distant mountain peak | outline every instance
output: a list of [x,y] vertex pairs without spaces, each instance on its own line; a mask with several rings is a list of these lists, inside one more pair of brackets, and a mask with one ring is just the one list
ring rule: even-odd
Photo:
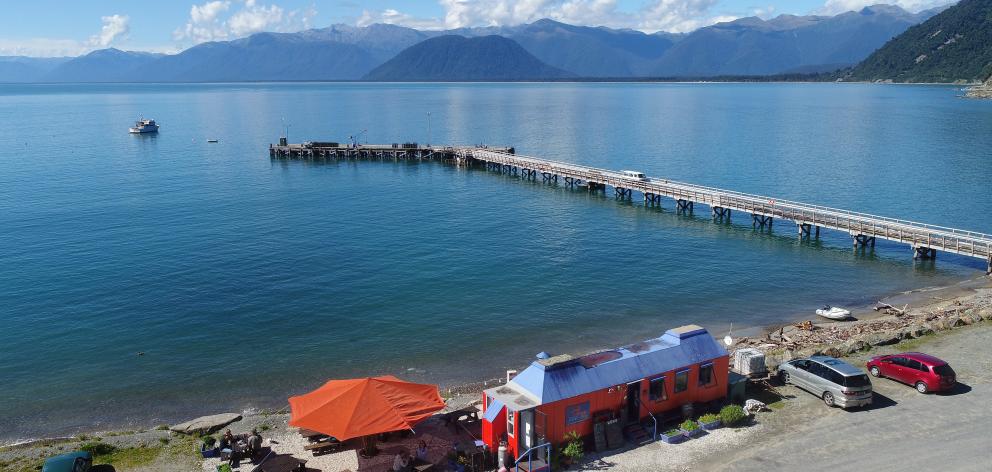
[[393,58],[365,75],[365,80],[386,81],[428,81],[447,80],[462,81],[543,80],[570,77],[570,73],[543,63],[514,41],[503,36],[489,35],[470,38],[458,35],[443,35],[425,40],[402,51]]

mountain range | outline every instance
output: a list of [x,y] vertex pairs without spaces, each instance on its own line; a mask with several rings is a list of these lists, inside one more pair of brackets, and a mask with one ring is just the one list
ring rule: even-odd
[[988,80],[992,72],[992,0],[961,0],[960,2],[921,24],[914,26],[873,53],[864,61],[843,76],[843,80],[890,80],[902,82],[944,82],[963,81],[974,82]]
[[[391,69],[388,80],[427,80],[445,69],[444,80],[473,80],[483,74],[494,80],[512,80],[575,77],[598,78],[670,77],[701,77],[725,75],[757,75],[830,71],[854,65],[895,36],[938,13],[936,9],[914,14],[895,6],[877,5],[831,17],[782,15],[768,20],[752,17],[705,27],[688,34],[648,33],[633,30],[570,25],[547,19],[518,26],[467,28],[445,31],[421,31],[396,25],[376,24],[365,27],[339,25],[294,33],[260,33],[232,41],[206,42],[172,55],[130,52],[113,49],[100,50],[75,58],[48,58],[0,57],[0,82],[195,82],[293,80],[350,80],[384,78],[388,69],[401,64],[408,69]],[[512,64],[523,69],[502,72],[497,79],[489,68],[495,56],[500,64]],[[504,40],[459,41],[451,36],[473,39],[496,36]],[[444,63],[459,64],[447,69]]]

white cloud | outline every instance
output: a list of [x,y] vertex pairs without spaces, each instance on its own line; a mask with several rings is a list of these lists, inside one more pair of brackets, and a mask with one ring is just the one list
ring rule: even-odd
[[725,21],[731,21],[737,17],[724,15],[720,16],[711,15],[710,11],[718,2],[718,0],[657,0],[654,4],[649,6],[642,11],[638,29],[649,31],[688,32],[702,27]]
[[87,53],[95,49],[106,48],[121,40],[126,39],[130,31],[129,24],[129,17],[125,15],[115,14],[101,17],[102,27],[98,33],[90,36],[87,40],[66,39],[58,38],[33,38],[12,40],[0,38],[0,56],[10,56],[54,57],[75,56]]
[[425,29],[449,29],[480,26],[506,26],[533,22],[540,19],[548,18],[570,24],[639,29],[650,32],[661,30],[680,32],[687,31],[719,22],[732,20],[737,17],[715,15],[710,11],[719,0],[652,0],[638,12],[625,11],[620,8],[617,0],[437,0],[445,13],[443,19],[414,17],[394,9],[375,11],[365,10],[356,23],[359,27],[374,23],[387,23]]
[[448,28],[455,28],[473,26],[501,26],[532,22],[545,17],[568,23],[591,25],[611,25],[620,26],[620,23],[629,23],[630,15],[617,10],[617,0],[442,0],[438,0],[445,12],[444,24]]
[[255,0],[214,0],[198,5],[193,5],[190,10],[190,15],[185,25],[173,31],[173,39],[180,41],[189,41],[195,44],[208,41],[223,40],[246,36],[254,33],[266,31],[273,32],[291,32],[309,29],[316,12],[313,6],[303,10],[285,11],[281,6],[260,4]]
[[105,48],[109,46],[116,40],[120,38],[125,38],[129,32],[129,17],[124,15],[114,14],[114,15],[101,17],[103,25],[99,34],[92,36],[89,40],[90,46]]
[[377,23],[398,25],[425,30],[437,30],[444,29],[445,25],[442,20],[435,18],[419,18],[406,14],[394,9],[388,9],[381,11],[375,11],[363,10],[362,14],[356,21],[356,25],[362,27]]
[[828,15],[833,15],[849,11],[856,11],[871,5],[882,3],[897,5],[911,12],[917,12],[935,7],[947,5],[955,2],[958,0],[849,0],[826,0],[825,5],[816,11],[817,14]]

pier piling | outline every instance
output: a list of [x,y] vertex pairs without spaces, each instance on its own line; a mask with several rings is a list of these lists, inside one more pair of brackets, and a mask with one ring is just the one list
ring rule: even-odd
[[846,232],[851,235],[855,247],[874,247],[875,239],[879,238],[910,245],[916,259],[934,259],[937,250],[984,260],[987,265],[986,273],[992,276],[992,235],[798,202],[657,178],[632,177],[618,171],[517,155],[513,147],[459,146],[425,146],[412,143],[385,145],[344,145],[334,142],[308,142],[293,145],[280,138],[279,145],[269,145],[270,159],[332,160],[357,159],[432,160],[470,166],[479,165],[491,171],[515,175],[528,180],[535,180],[539,171],[545,183],[557,184],[560,176],[571,188],[585,181],[590,192],[605,192],[606,187],[613,187],[618,200],[630,200],[634,190],[642,194],[646,205],[660,205],[664,196],[676,200],[678,213],[691,214],[695,202],[710,206],[714,220],[730,220],[732,210],[751,213],[753,227],[771,230],[775,217],[795,222],[800,238],[819,237],[820,227]]

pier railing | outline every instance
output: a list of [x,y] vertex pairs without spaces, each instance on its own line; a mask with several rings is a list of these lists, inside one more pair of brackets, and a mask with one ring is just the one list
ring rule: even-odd
[[933,258],[938,250],[987,260],[987,272],[992,273],[992,235],[984,233],[888,217],[671,180],[662,178],[639,178],[617,171],[515,154],[514,148],[471,146],[432,146],[413,143],[372,145],[311,142],[300,144],[283,143],[270,146],[270,157],[277,158],[321,159],[423,159],[462,163],[483,163],[533,178],[540,172],[547,181],[556,182],[560,176],[570,185],[586,184],[592,189],[601,190],[608,186],[613,187],[619,198],[632,198],[633,190],[642,193],[646,203],[660,203],[662,197],[674,198],[679,212],[691,212],[695,203],[709,205],[715,217],[730,217],[732,210],[749,213],[755,225],[770,226],[775,218],[793,221],[797,226],[800,237],[810,237],[822,227],[850,233],[855,246],[873,246],[877,237],[910,245],[916,258]]
[[760,216],[791,220],[804,229],[824,227],[848,232],[855,240],[855,244],[873,242],[875,237],[909,244],[916,250],[939,250],[988,260],[992,272],[992,235],[983,233],[816,205],[659,178],[640,179],[612,170],[524,156],[486,149],[460,148],[455,153],[463,158],[525,169],[614,188],[642,192],[646,197],[665,196],[683,202],[702,203],[714,208],[741,211]]

